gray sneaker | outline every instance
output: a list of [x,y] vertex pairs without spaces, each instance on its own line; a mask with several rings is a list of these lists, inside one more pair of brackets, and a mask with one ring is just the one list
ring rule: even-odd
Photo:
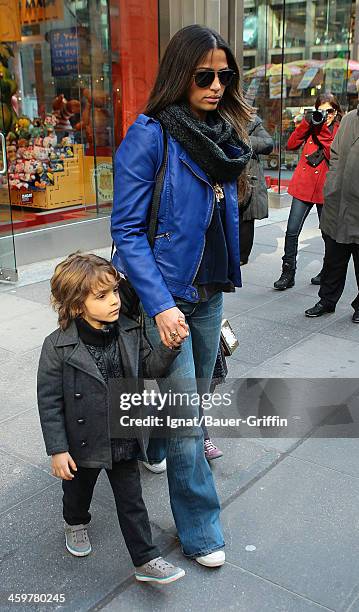
[[90,541],[88,535],[87,529],[87,525],[83,524],[75,525],[69,525],[65,522],[65,537],[66,547],[69,552],[73,555],[79,557],[87,556],[92,550]]
[[157,583],[166,584],[177,580],[185,575],[185,571],[182,569],[173,565],[165,560],[161,556],[146,563],[139,567],[136,567],[135,576],[138,581],[156,582]]

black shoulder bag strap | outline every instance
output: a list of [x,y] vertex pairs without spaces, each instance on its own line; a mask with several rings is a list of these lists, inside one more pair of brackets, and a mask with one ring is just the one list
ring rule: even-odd
[[[157,227],[158,219],[158,213],[160,205],[161,193],[162,191],[167,164],[168,156],[168,141],[166,131],[161,124],[161,128],[163,136],[163,146],[164,150],[163,159],[156,177],[149,216],[149,224],[147,233],[149,245],[153,249]],[[111,256],[111,261],[115,250],[115,246],[114,241],[112,241]]]
[[329,161],[326,157],[324,153],[324,149],[322,144],[319,140],[317,136],[313,131],[311,135],[313,141],[318,147],[317,154],[318,157],[317,162],[317,166],[323,161],[325,161],[329,168]]

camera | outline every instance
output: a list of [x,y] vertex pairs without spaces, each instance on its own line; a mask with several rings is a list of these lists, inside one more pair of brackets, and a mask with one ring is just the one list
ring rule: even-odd
[[326,120],[329,113],[325,110],[321,110],[317,109],[318,110],[313,111],[311,119],[313,125],[315,126],[323,124]]

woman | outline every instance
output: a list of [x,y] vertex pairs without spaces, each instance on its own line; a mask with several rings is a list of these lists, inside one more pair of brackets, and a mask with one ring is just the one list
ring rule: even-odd
[[250,137],[250,143],[253,151],[252,158],[248,166],[248,173],[252,187],[252,191],[249,200],[240,209],[241,214],[240,233],[241,263],[243,265],[247,263],[252,249],[254,237],[254,220],[268,217],[268,197],[267,188],[262,167],[260,163],[260,154],[267,155],[272,152],[274,144],[272,138],[263,126],[262,120],[257,114],[248,126],[248,133]]
[[[116,161],[114,206],[112,216],[112,234],[116,248],[114,263],[118,269],[125,272],[140,297],[145,312],[146,334],[154,346],[161,341],[169,347],[186,333],[186,322],[190,332],[174,367],[170,369],[168,378],[158,382],[162,392],[208,393],[219,344],[222,315],[223,291],[233,291],[235,286],[241,286],[239,242],[239,221],[237,191],[237,180],[252,154],[244,129],[252,114],[239,87],[239,71],[234,55],[224,40],[214,31],[194,24],[178,31],[167,46],[145,113],[139,116],[128,132],[117,153]],[[171,506],[184,553],[204,565],[213,567],[224,564],[223,539],[219,518],[220,507],[211,472],[205,457],[203,433],[200,427],[195,427],[190,435],[178,430],[170,439],[154,442],[165,447],[157,456],[157,460],[166,455]],[[163,161],[164,142],[162,129],[166,132],[168,143],[168,158],[158,217],[157,239],[152,253],[147,240],[148,216],[156,175]],[[186,405],[187,414],[198,417],[198,407]]]
[[[304,145],[299,162],[288,187],[288,191],[293,198],[286,232],[282,271],[280,278],[274,283],[274,288],[278,290],[285,290],[294,286],[295,280],[296,262],[299,236],[304,223],[314,204],[316,205],[319,221],[324,200],[323,189],[329,165],[330,148],[338,129],[342,114],[342,110],[336,97],[330,93],[325,93],[318,96],[315,103],[315,111],[322,111],[323,119],[320,119],[320,113],[313,118],[313,113],[308,113],[289,138],[287,145],[288,150],[295,150]],[[320,284],[320,273],[311,279],[312,284]]]

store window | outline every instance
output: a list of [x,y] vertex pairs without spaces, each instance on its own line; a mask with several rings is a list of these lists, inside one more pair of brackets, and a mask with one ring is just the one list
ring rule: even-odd
[[[20,4],[18,32],[0,41],[0,62],[3,72],[1,88],[1,112],[0,129],[5,136],[8,167],[7,177],[3,175],[3,183],[7,178],[15,233],[30,230],[39,225],[44,226],[108,214],[112,201],[112,160],[114,147],[108,0],[55,0],[51,2],[22,0]],[[8,197],[3,188],[2,198]]]
[[266,128],[272,135],[275,145],[273,153],[263,160],[267,182],[273,189],[285,191],[299,158],[299,152],[287,151],[286,146],[289,137],[306,111],[313,108],[317,96],[323,92],[330,91],[337,97],[346,112],[357,105],[356,81],[359,77],[359,63],[351,58],[351,43],[354,37],[354,24],[355,4],[350,0],[310,0],[306,1],[244,0],[245,22],[256,11],[258,18],[255,45],[244,47],[244,87],[247,98],[258,110]]
[[[142,0],[11,0],[0,0],[1,19],[0,24],[0,281],[3,262],[11,259],[12,233],[16,238],[39,228],[50,229],[80,221],[97,220],[110,216],[113,197],[113,160],[115,152],[129,126],[143,109],[154,80],[158,64],[158,0],[148,0],[145,14]],[[10,237],[5,248],[2,237]],[[87,232],[84,224],[81,231]]]

